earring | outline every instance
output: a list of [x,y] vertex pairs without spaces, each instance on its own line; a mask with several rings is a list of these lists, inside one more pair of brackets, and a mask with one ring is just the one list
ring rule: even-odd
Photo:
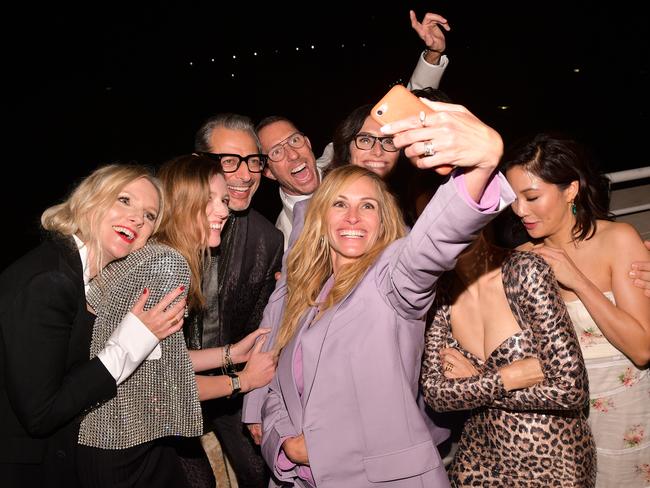
[[570,207],[571,211],[574,216],[577,214],[577,209],[576,204],[572,201],[570,205]]

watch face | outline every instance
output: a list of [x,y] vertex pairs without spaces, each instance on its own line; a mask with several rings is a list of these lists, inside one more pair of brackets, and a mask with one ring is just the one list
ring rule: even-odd
[[238,375],[232,374],[233,375],[229,375],[231,379],[233,389],[231,395],[234,395],[240,392],[241,388],[240,379]]

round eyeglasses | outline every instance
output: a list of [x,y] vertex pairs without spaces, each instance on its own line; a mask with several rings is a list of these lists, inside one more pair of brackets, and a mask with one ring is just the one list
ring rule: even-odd
[[372,149],[378,140],[383,150],[389,152],[395,152],[399,150],[394,144],[393,137],[389,136],[375,136],[368,134],[360,133],[362,134],[357,134],[354,138],[354,142],[356,147],[361,150],[368,150]]
[[254,173],[261,173],[263,170],[267,162],[267,156],[263,154],[250,154],[246,156],[242,156],[238,154],[222,153],[216,153],[202,152],[201,154],[211,159],[219,162],[224,173],[233,173],[237,171],[241,163],[244,162],[247,166],[249,172]]
[[286,155],[285,145],[289,145],[291,148],[296,149],[302,148],[305,144],[306,140],[305,136],[301,132],[296,132],[288,137],[282,142],[274,146],[270,149],[268,153],[268,157],[271,161],[278,162],[284,159]]

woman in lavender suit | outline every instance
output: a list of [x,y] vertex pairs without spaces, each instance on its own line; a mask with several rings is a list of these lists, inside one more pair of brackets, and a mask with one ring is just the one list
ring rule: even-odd
[[436,280],[443,271],[453,268],[456,257],[480,230],[512,196],[502,176],[493,174],[502,151],[501,137],[462,107],[434,102],[436,113],[421,121],[414,117],[383,128],[409,156],[421,156],[417,165],[430,168],[447,162],[463,168],[440,188],[408,236],[404,238],[404,226],[397,205],[380,178],[363,168],[349,165],[330,172],[312,198],[301,234],[287,259],[287,284],[276,289],[275,300],[282,298],[285,313],[277,327],[275,346],[281,351],[277,372],[262,407],[262,452],[274,475],[270,486],[335,487],[448,487],[449,483],[433,441],[416,401],[423,344],[424,316],[434,298]]

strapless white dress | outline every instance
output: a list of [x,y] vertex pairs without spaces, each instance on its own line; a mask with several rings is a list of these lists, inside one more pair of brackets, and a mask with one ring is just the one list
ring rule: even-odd
[[[589,378],[590,398],[589,421],[597,448],[597,488],[633,488],[650,486],[650,375],[648,369],[640,370],[605,338],[580,300],[565,302],[575,328],[585,361]],[[615,304],[612,292],[604,292],[605,296]]]

